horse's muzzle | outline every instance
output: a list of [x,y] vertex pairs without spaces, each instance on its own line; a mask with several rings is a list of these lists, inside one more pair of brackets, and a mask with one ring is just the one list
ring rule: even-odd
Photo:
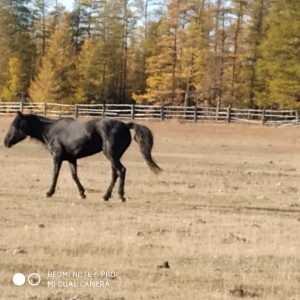
[[8,142],[10,141],[5,139],[4,142],[5,147],[7,148],[11,148],[12,145],[10,144],[12,143]]

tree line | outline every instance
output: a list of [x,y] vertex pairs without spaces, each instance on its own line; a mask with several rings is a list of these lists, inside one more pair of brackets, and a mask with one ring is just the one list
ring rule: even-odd
[[92,0],[74,0],[73,8],[70,12],[56,0],[0,0],[0,100],[5,101],[24,100],[63,103],[141,103],[167,105],[198,105],[248,107],[267,107],[298,108],[300,103],[300,1],[292,0]]

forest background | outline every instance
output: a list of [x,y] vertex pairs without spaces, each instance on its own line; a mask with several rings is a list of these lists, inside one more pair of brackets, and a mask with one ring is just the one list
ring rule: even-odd
[[300,107],[300,1],[296,0],[96,0],[75,0],[71,12],[56,0],[0,0],[0,101],[32,101],[66,103],[141,103],[167,105],[196,105],[248,107],[296,108]]

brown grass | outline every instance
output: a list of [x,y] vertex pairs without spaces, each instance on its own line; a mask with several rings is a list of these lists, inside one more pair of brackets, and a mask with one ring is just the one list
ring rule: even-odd
[[[28,140],[10,149],[0,148],[1,179],[0,194],[0,277],[1,299],[104,299],[108,300],[135,299],[254,299],[300,299],[300,241],[299,237],[300,207],[299,195],[300,135],[299,129],[282,129],[257,126],[230,124],[180,124],[176,122],[156,123],[143,123],[153,130],[155,141],[153,156],[164,171],[158,177],[150,173],[134,141],[122,160],[127,169],[126,189],[127,203],[118,202],[115,188],[112,200],[107,203],[100,201],[110,181],[110,165],[102,154],[81,160],[79,164],[79,176],[87,191],[87,200],[79,200],[66,163],[62,168],[56,193],[50,200],[43,197],[51,182],[52,160],[46,149],[36,142]],[[107,279],[111,287],[101,288],[47,288],[47,271],[115,271],[116,279]],[[12,275],[18,272],[28,275],[34,272],[41,274],[42,281],[39,286],[33,287],[27,284],[21,287],[13,286]],[[1,119],[1,141],[9,125],[10,119]],[[165,261],[169,261],[170,269],[159,268]]]

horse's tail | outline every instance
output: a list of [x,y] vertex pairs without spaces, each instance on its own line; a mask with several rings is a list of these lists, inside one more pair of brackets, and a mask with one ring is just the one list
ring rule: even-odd
[[152,157],[151,152],[153,145],[153,135],[149,128],[145,126],[131,122],[127,124],[126,124],[129,129],[134,129],[135,131],[134,140],[139,144],[142,155],[151,171],[157,174],[161,171],[161,169],[155,162]]

